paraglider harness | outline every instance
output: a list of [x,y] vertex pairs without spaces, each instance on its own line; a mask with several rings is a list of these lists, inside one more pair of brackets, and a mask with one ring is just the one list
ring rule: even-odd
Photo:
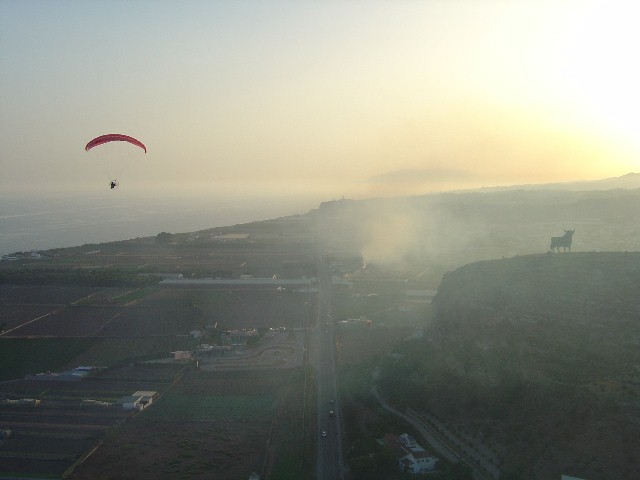
[[117,180],[111,180],[110,183],[110,189],[114,189],[118,187],[119,184],[118,184]]

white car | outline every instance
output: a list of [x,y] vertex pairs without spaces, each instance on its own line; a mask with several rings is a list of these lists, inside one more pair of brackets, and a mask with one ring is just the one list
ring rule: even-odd
[[321,434],[323,438],[326,437],[327,437],[327,433],[324,429],[321,433]]

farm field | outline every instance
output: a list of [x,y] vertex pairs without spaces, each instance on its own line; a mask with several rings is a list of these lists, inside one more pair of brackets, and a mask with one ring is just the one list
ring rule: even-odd
[[7,334],[12,330],[24,324],[29,321],[34,321],[42,316],[52,314],[55,310],[49,305],[40,305],[36,304],[30,305],[23,304],[19,305],[0,305],[0,332],[6,332]]
[[[306,328],[317,315],[317,294],[267,286],[221,286],[210,288],[159,285],[158,280],[182,275],[186,278],[311,278],[315,276],[315,247],[307,224],[288,219],[172,236],[172,242],[163,245],[150,238],[56,250],[36,260],[29,258],[14,262],[0,262],[0,428],[11,429],[11,436],[0,445],[0,474],[46,478],[174,478],[178,475],[193,478],[247,478],[250,473],[282,469],[291,462],[301,469],[300,455],[310,455],[310,446],[301,451],[304,386],[302,363]],[[260,346],[246,351],[236,346],[229,369],[219,368],[219,359],[209,359],[213,371],[197,370],[195,362],[175,362],[171,351],[195,351],[199,343],[218,344],[224,332],[243,329],[260,332]],[[124,411],[118,399],[140,390],[159,392],[159,397],[148,409],[133,413]],[[99,367],[81,381],[62,380],[55,374],[81,366]],[[38,399],[38,405],[20,404],[21,399]]]
[[[0,476],[29,476],[35,474],[44,478],[58,478],[102,439],[110,427],[125,420],[130,414],[115,406],[108,407],[86,406],[81,399],[96,395],[95,391],[85,393],[75,392],[78,396],[73,400],[60,400],[55,397],[70,397],[69,392],[49,392],[57,387],[49,382],[16,382],[1,383],[0,396],[0,426],[11,431],[10,437],[0,445]],[[37,398],[41,402],[36,405],[26,405],[8,402],[22,398]],[[116,391],[111,389],[109,395]],[[119,389],[124,390],[123,384]]]
[[186,277],[237,277],[248,274],[258,277],[271,277],[275,274],[285,278],[313,277],[315,270],[315,236],[311,219],[305,216],[293,216],[272,220],[210,229],[196,232],[173,234],[168,241],[159,241],[155,236],[101,244],[93,244],[52,250],[38,260],[24,259],[18,263],[0,262],[0,274],[13,270],[18,264],[21,269],[29,269],[35,273],[45,271],[88,271],[105,272],[117,270],[149,275],[158,274],[181,273]]
[[[75,287],[38,286],[19,288],[20,294],[14,296],[11,303],[0,306],[2,310],[8,314],[0,338],[31,337],[90,337],[113,336],[117,337],[188,334],[196,325],[199,313],[195,308],[188,304],[172,301],[170,305],[147,302],[148,307],[144,308],[137,305],[137,300],[132,300],[125,305],[118,305],[116,301],[118,297],[126,296],[130,299],[137,294],[139,298],[157,292],[152,289],[139,290],[106,288],[100,289],[92,289],[90,295],[84,295],[87,291],[78,292]],[[39,299],[55,300],[56,295],[60,296],[56,303],[38,303]],[[28,292],[30,288],[34,290],[34,298],[29,297]]]
[[227,479],[248,478],[251,472],[261,470],[264,459],[265,442],[269,434],[269,422],[204,421],[200,419],[196,421],[136,421],[120,426],[106,442],[67,478],[74,479],[102,479],[114,478],[125,479],[158,478]]
[[25,304],[63,306],[72,303],[96,293],[104,289],[78,286],[54,286],[14,285],[0,284],[0,305]]
[[[4,332],[0,334],[0,339],[26,337],[119,337],[188,335],[191,330],[217,324],[232,329],[285,326],[298,327],[305,325],[313,313],[315,306],[315,294],[300,294],[272,289],[235,289],[227,288],[221,289],[153,288],[139,292],[139,297],[123,305],[106,305],[102,300],[115,297],[112,287],[92,292],[91,300],[72,300],[72,304],[39,304],[30,298],[29,302],[0,306],[0,311],[8,314],[3,318]],[[39,286],[34,288],[37,296],[53,296],[59,292],[68,299],[73,297],[64,288]],[[130,291],[125,294],[131,298],[136,292]],[[28,290],[21,288],[21,299]],[[49,287],[56,292],[46,292]]]
[[69,478],[78,480],[100,478],[172,478],[176,476],[187,476],[194,479],[226,479],[247,478],[251,472],[261,472],[267,461],[267,445],[273,430],[272,425],[284,408],[292,376],[286,372],[276,372],[266,375],[260,372],[206,373],[190,370],[151,407],[117,429],[87,461],[76,469]]

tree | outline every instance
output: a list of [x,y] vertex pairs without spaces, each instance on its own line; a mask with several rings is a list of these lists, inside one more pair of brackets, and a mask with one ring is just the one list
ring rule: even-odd
[[159,244],[168,244],[172,238],[172,234],[167,232],[160,232],[156,237],[156,243]]

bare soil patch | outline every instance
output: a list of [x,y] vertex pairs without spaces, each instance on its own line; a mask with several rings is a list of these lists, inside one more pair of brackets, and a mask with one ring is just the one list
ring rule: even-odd
[[102,290],[102,288],[74,286],[29,286],[0,284],[0,305],[15,304],[43,304],[66,305]]
[[161,479],[179,478],[228,480],[248,477],[252,471],[260,472],[264,461],[266,440],[269,432],[269,423],[264,421],[250,422],[204,421],[135,421],[122,426],[83,464],[75,470],[69,478],[76,480],[156,478]]
[[75,470],[69,478],[78,480],[112,478],[130,479],[149,478],[164,479],[181,478],[204,479],[228,479],[247,478],[251,472],[261,472],[265,465],[272,421],[279,416],[291,379],[291,372],[234,372],[206,373],[190,370],[151,407],[113,432],[97,451]]
[[47,305],[0,305],[0,332],[6,332],[25,323],[52,312],[59,307]]

